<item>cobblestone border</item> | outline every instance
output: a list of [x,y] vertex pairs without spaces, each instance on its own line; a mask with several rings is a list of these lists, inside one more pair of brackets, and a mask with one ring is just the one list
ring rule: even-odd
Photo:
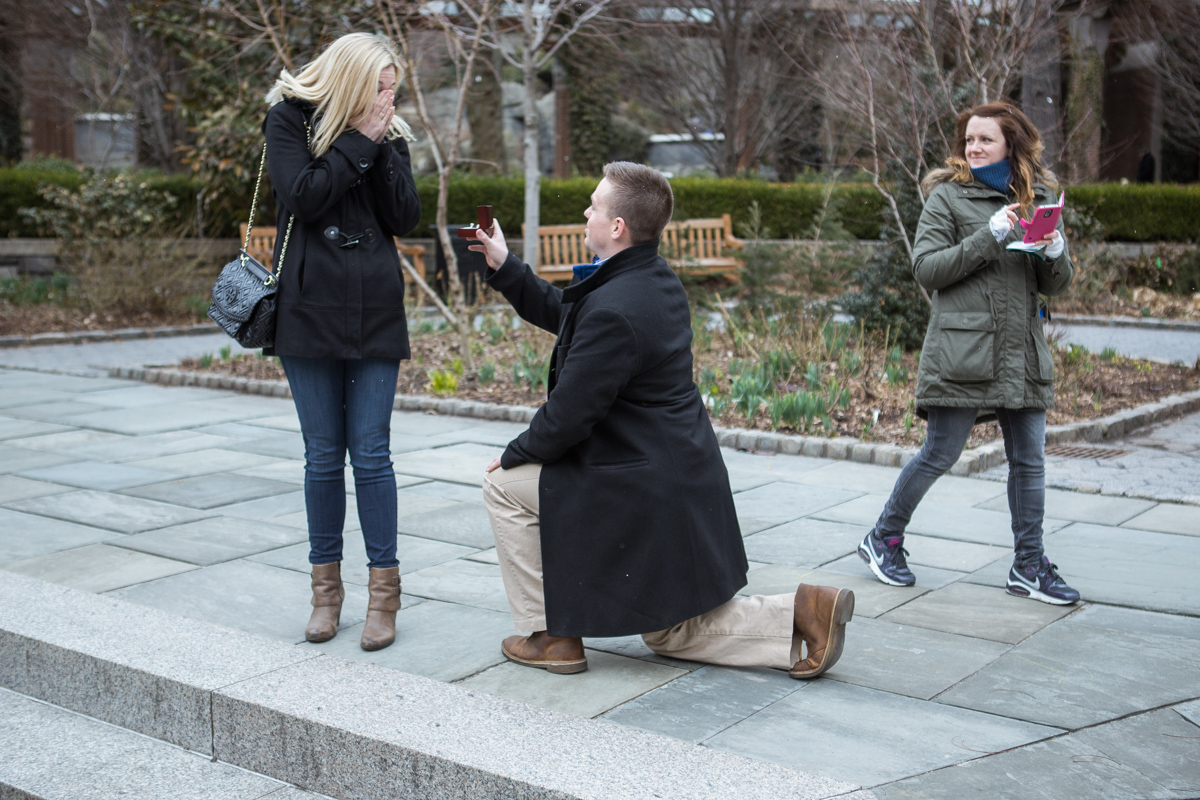
[[[749,451],[818,457],[901,468],[918,452],[916,448],[903,448],[893,444],[864,442],[848,437],[831,438],[795,435],[735,428],[714,427],[720,445]],[[1046,427],[1046,444],[1077,442],[1095,443],[1122,437],[1136,429],[1200,410],[1200,390],[1171,396],[1099,419]],[[108,371],[109,376],[171,386],[194,386],[284,398],[292,397],[286,381],[254,380],[246,378],[165,368],[143,367],[115,367]],[[537,411],[535,407],[494,404],[454,398],[440,398],[421,395],[397,395],[393,406],[396,410],[419,411],[500,421],[529,422]],[[1005,462],[1003,441],[995,441],[964,451],[950,471],[952,475],[967,476],[991,469]]]
[[1056,322],[1071,325],[1082,325],[1102,327],[1118,327],[1160,330],[1188,331],[1200,332],[1200,322],[1187,320],[1177,320],[1158,318],[1146,318],[1073,314],[1056,314],[1052,315],[1051,324]]
[[173,337],[214,333],[220,332],[220,328],[212,323],[200,323],[192,325],[167,326],[152,328],[131,328],[107,331],[50,332],[30,335],[0,336],[0,348],[11,348],[28,346],[90,343],[110,341]]

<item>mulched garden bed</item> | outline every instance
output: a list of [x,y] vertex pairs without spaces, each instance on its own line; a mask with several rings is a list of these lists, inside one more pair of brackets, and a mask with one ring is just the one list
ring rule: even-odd
[[25,336],[42,333],[116,330],[194,324],[208,319],[186,312],[171,314],[88,314],[74,308],[47,303],[23,306],[0,302],[0,336],[20,335]]
[[[406,394],[437,394],[485,402],[539,406],[545,398],[543,387],[531,388],[529,380],[517,376],[537,372],[529,365],[544,364],[554,338],[525,324],[513,329],[511,315],[489,316],[470,341],[476,357],[474,371],[462,364],[461,347],[454,332],[427,330],[411,335],[412,360],[402,362],[397,391]],[[1200,388],[1200,370],[1093,354],[1077,348],[1056,348],[1056,407],[1047,414],[1051,425],[1098,418],[1174,394]],[[882,351],[872,360],[870,348],[862,348],[867,360],[855,375],[848,374],[841,362],[818,363],[822,375],[842,376],[841,386],[849,390],[849,404],[828,414],[828,425],[799,430],[787,424],[774,429],[784,432],[851,437],[865,441],[890,443],[908,447],[919,446],[925,436],[924,423],[913,414],[913,392],[917,369],[914,353],[905,354],[892,374],[907,372],[907,380],[888,383]],[[258,356],[224,357],[217,353],[208,358],[184,360],[181,369],[211,371],[256,379],[284,379],[283,371],[277,359]],[[697,378],[705,368],[728,377],[739,349],[727,334],[716,332],[697,336]],[[715,424],[732,427],[773,430],[766,402],[751,418],[729,407],[713,417]],[[803,366],[798,366],[775,387],[781,394],[804,390]],[[997,423],[976,426],[968,445],[973,447],[1001,437]],[[442,392],[433,392],[433,384],[440,381]]]

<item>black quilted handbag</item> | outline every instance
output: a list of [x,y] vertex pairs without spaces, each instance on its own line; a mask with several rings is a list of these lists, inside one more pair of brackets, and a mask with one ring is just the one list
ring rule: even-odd
[[264,143],[244,244],[237,257],[224,267],[212,289],[208,316],[241,345],[247,348],[266,348],[275,345],[276,295],[293,223],[295,217],[289,217],[288,226],[276,269],[273,273],[247,253],[250,235],[255,218],[257,201],[266,157],[266,144]]

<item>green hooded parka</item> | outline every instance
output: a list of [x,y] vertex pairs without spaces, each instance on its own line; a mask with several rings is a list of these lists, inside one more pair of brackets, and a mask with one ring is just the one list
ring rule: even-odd
[[[931,317],[921,353],[916,393],[918,412],[937,406],[988,409],[1053,408],[1053,360],[1044,332],[1045,317],[1039,295],[1052,296],[1064,292],[1072,282],[1073,270],[1067,248],[1057,259],[1045,260],[1039,256],[1004,248],[1024,234],[1018,224],[1003,243],[998,243],[989,229],[989,219],[1012,200],[978,181],[963,183],[948,180],[938,184],[929,195],[921,215],[914,244],[913,274],[932,298]],[[1035,184],[1035,205],[1050,204],[1057,199],[1045,185]],[[1061,220],[1057,230],[1063,235]]]

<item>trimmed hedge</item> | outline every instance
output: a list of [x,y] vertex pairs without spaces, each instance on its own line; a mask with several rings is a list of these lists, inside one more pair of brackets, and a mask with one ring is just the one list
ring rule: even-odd
[[[672,181],[676,205],[674,217],[678,219],[709,218],[732,214],[736,236],[749,221],[751,204],[758,201],[764,233],[771,238],[801,237],[811,227],[823,200],[823,187],[815,184],[773,184],[760,181],[734,179],[685,178]],[[491,204],[505,231],[515,238],[519,235],[524,215],[524,179],[462,176],[451,181],[448,218],[453,223],[472,223],[476,218],[475,207],[480,204]],[[543,180],[540,185],[541,203],[540,219],[543,225],[581,223],[597,181],[593,178],[573,178],[564,180]],[[858,238],[878,238],[880,213],[885,207],[884,201],[870,185],[846,184],[836,188],[835,195],[842,207],[842,224]],[[437,190],[437,178],[420,178],[417,183],[424,211],[414,235],[427,236],[434,219]]]
[[19,215],[19,209],[29,207],[40,207],[46,204],[37,191],[42,184],[49,184],[77,188],[83,183],[82,173],[73,171],[46,171],[30,169],[0,169],[0,237],[36,237],[40,234]]
[[[0,237],[39,237],[39,232],[26,221],[19,212],[20,208],[41,207],[46,204],[39,192],[40,187],[47,184],[76,189],[84,182],[84,173],[80,171],[44,171],[33,169],[0,169]],[[173,218],[164,222],[167,229],[194,225],[197,194],[201,187],[200,182],[186,175],[151,173],[143,173],[140,177],[154,188],[164,191],[176,197],[178,201]],[[236,227],[233,233],[215,232],[209,235],[236,235]]]
[[1085,208],[1101,223],[1106,241],[1143,242],[1147,241],[1188,242],[1200,241],[1200,185],[1152,184],[1126,184],[1105,183],[1067,187],[1067,203]]
[[[676,202],[675,219],[714,217],[731,213],[736,235],[744,235],[752,203],[758,202],[763,236],[771,238],[804,237],[821,207],[824,188],[818,184],[777,184],[741,179],[683,178],[672,181]],[[1109,183],[1068,187],[1068,203],[1088,209],[1103,226],[1107,241],[1200,241],[1200,185],[1124,185]],[[524,213],[523,178],[462,176],[452,179],[448,219],[454,223],[475,222],[475,205],[491,203],[505,230],[515,238],[519,236]],[[18,215],[19,208],[43,205],[37,188],[45,182],[75,188],[83,182],[83,172],[26,169],[0,169],[0,237],[31,237],[39,235]],[[842,184],[834,191],[843,226],[857,238],[877,239],[887,211],[883,198],[868,184]],[[541,224],[580,224],[597,181],[593,177],[541,181]],[[167,227],[185,228],[194,225],[196,196],[202,184],[190,176],[144,173],[143,180],[179,198],[175,219],[166,221]],[[417,182],[424,212],[412,235],[429,238],[435,215],[437,178],[421,177]],[[207,236],[237,236],[237,222],[206,217],[205,232]]]

